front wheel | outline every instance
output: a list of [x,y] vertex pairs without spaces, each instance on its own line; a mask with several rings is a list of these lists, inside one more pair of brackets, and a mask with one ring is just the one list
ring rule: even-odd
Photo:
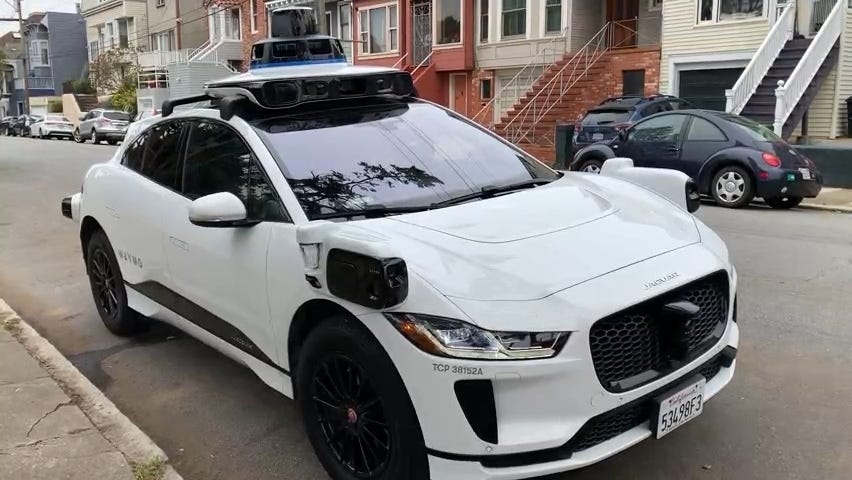
[[90,238],[86,246],[86,265],[93,297],[98,312],[104,324],[111,333],[121,336],[130,336],[143,330],[146,326],[145,319],[128,307],[126,291],[118,262],[107,236],[102,230],[97,230]]
[[99,144],[101,140],[98,135],[96,131],[96,130],[93,129],[91,133],[91,138],[92,144]]
[[301,408],[306,431],[319,459],[331,477],[338,480],[372,479],[385,480],[407,479],[426,480],[429,474],[425,445],[416,414],[405,387],[392,361],[378,343],[352,318],[341,316],[324,321],[309,336],[300,354],[296,370],[296,398]]
[[789,209],[793,208],[797,206],[803,201],[803,197],[777,197],[773,198],[765,198],[764,200],[767,205],[774,209]]
[[582,162],[579,168],[579,171],[583,172],[596,174],[600,174],[602,167],[603,161],[595,159],[591,160],[586,160]]
[[73,133],[73,140],[77,143],[83,143],[84,141],[80,132],[79,129],[75,129]]
[[106,142],[110,145],[115,145],[119,142],[116,140],[111,139]]
[[740,208],[750,203],[754,196],[754,191],[752,179],[750,174],[741,168],[736,166],[725,166],[720,169],[713,178],[711,186],[711,192],[717,204],[723,207],[730,208]]

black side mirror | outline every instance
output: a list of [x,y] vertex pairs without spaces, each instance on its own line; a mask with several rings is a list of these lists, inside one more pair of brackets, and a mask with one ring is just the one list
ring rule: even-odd
[[691,179],[686,182],[685,187],[686,202],[687,210],[691,213],[696,212],[700,207],[700,194],[696,183]]
[[628,137],[628,131],[627,129],[623,129],[618,132],[618,139],[621,141],[626,141]]

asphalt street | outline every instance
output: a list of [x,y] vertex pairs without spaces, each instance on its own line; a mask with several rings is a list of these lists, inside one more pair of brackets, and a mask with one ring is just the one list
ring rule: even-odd
[[[552,479],[852,479],[852,262],[852,215],[807,210],[775,211],[760,207],[734,211],[705,204],[698,214],[725,239],[740,275],[739,312],[742,335],[736,377],[729,387],[708,403],[702,417],[659,441],[650,440],[593,467]],[[100,322],[91,299],[74,224],[60,215],[60,197],[78,191],[85,171],[92,164],[110,158],[116,147],[75,144],[69,141],[0,137],[0,296],[55,345],[99,388],[166,451],[176,469],[188,480],[326,478],[301,428],[299,413],[293,402],[266,387],[252,373],[211,349],[171,328],[159,325],[142,338],[127,340],[110,335]]]

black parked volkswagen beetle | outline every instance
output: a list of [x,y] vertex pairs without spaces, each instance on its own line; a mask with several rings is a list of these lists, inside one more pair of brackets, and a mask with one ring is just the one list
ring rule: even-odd
[[569,169],[597,174],[606,159],[617,157],[632,158],[636,166],[676,169],[690,175],[697,183],[701,193],[712,196],[719,205],[731,208],[746,206],[754,197],[762,197],[767,204],[774,208],[790,208],[799,204],[804,197],[816,197],[821,190],[823,181],[813,162],[763,125],[740,116],[716,111],[698,110],[682,110],[662,113],[647,118],[622,131],[612,140],[587,146],[577,152]]

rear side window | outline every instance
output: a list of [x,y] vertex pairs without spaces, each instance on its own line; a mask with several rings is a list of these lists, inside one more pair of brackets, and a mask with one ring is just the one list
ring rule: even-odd
[[122,112],[103,112],[103,117],[111,120],[124,121],[129,121],[131,118],[130,114]]
[[582,121],[582,126],[598,126],[611,125],[628,122],[632,112],[625,110],[607,110],[601,111],[597,110],[588,113]]
[[693,116],[689,131],[686,138],[691,141],[726,141],[727,139],[723,132],[717,127],[707,120]]
[[180,187],[181,182],[180,161],[180,140],[184,122],[174,121],[156,125],[149,130],[144,149],[144,157],[141,174],[162,185],[177,191]]
[[128,147],[125,151],[122,161],[122,164],[131,169],[138,172],[142,171],[144,149],[145,141],[148,137],[149,131],[145,131],[136,138]]
[[211,121],[199,121],[192,126],[187,139],[187,150],[185,160],[183,193],[192,200],[207,195],[222,192],[231,192],[243,201],[249,218],[274,221],[286,221],[286,215],[280,202],[261,168],[253,157],[250,149],[238,135],[228,127],[220,123]]

